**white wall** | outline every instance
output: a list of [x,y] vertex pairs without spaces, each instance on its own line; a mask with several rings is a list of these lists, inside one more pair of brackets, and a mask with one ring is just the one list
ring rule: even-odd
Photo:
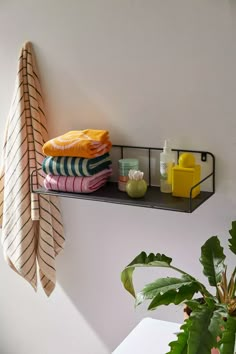
[[[236,51],[235,47],[236,27],[236,4],[234,0],[164,0],[114,0],[66,1],[0,0],[0,138],[2,143],[4,127],[13,92],[18,52],[24,41],[29,40],[34,43],[47,108],[49,128],[51,137],[72,129],[96,128],[109,129],[113,143],[126,143],[138,145],[161,146],[165,137],[171,138],[174,147],[208,150],[216,154],[217,170],[216,194],[192,214],[186,214],[79,200],[61,199],[67,241],[65,252],[58,259],[58,286],[49,299],[39,290],[37,294],[6,265],[0,252],[0,354],[106,354],[111,352],[143,316],[147,315],[144,307],[135,310],[133,299],[123,290],[120,280],[120,271],[141,250],[165,253],[174,258],[175,264],[203,279],[199,262],[200,247],[209,236],[219,234],[223,245],[227,245],[228,229],[235,218],[236,172],[235,164],[236,148],[236,105]],[[181,307],[163,308],[150,315],[163,319],[182,322]],[[153,280],[153,272],[139,270],[136,277],[136,286],[142,286],[148,277]],[[235,263],[230,255],[229,266]]]

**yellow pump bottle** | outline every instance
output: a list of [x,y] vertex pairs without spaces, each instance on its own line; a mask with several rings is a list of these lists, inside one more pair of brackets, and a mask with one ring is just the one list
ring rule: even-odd
[[[172,195],[174,196],[181,197],[190,198],[190,194],[191,188],[195,185],[200,182],[201,176],[201,166],[195,163],[195,158],[193,154],[189,153],[182,153],[179,158],[179,164],[172,169]],[[200,192],[200,184],[192,190],[192,198],[195,198]]]

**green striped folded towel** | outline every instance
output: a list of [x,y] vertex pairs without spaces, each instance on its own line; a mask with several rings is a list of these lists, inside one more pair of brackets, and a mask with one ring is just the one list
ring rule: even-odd
[[50,156],[46,157],[43,161],[42,166],[43,171],[47,174],[66,176],[91,176],[107,168],[111,165],[111,159],[109,153],[93,158],[89,159],[80,157],[68,157],[58,156],[54,157]]

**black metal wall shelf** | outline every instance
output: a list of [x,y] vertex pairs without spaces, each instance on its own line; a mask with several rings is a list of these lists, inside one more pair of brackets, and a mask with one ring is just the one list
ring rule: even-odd
[[[120,158],[126,157],[127,151],[130,149],[135,149],[147,152],[148,158],[148,184],[149,184],[147,192],[143,198],[137,199],[132,199],[124,192],[119,191],[118,188],[117,182],[108,182],[105,186],[94,192],[89,194],[62,192],[47,190],[44,188],[35,189],[31,188],[33,193],[52,195],[71,198],[82,199],[104,202],[151,208],[182,212],[191,213],[215,193],[215,158],[213,154],[206,151],[202,151],[179,149],[171,149],[176,152],[177,158],[178,158],[181,152],[190,152],[198,155],[201,159],[202,163],[210,163],[210,171],[199,183],[192,187],[190,194],[190,198],[186,198],[174,197],[170,194],[161,193],[160,188],[152,184],[152,173],[151,158],[154,151],[162,152],[162,148],[158,148],[118,145],[113,145],[113,149],[119,149]],[[197,197],[192,198],[192,191],[198,185],[208,180],[210,181],[210,191],[201,191]],[[32,181],[34,171],[31,176],[31,183]]]

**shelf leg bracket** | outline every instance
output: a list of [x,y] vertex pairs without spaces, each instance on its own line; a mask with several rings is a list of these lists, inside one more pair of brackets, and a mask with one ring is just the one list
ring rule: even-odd
[[201,160],[202,162],[206,162],[207,160],[207,153],[206,152],[202,152],[201,155]]

